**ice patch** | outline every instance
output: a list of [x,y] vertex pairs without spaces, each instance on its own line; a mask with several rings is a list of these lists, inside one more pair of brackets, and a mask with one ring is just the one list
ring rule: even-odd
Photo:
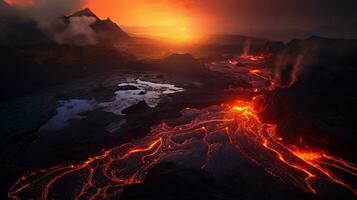
[[69,120],[74,119],[81,119],[80,113],[86,112],[95,109],[96,105],[96,101],[94,100],[89,100],[69,99],[71,100],[59,101],[60,107],[57,108],[57,114],[48,121],[42,128],[47,129],[52,129],[56,130],[61,129],[67,125]]
[[163,97],[167,95],[184,91],[184,89],[175,86],[171,84],[166,84],[154,83],[138,79],[133,83],[122,83],[118,85],[119,87],[132,86],[138,89],[126,90],[120,90],[116,91],[112,101],[108,102],[98,102],[94,100],[76,99],[72,99],[63,101],[59,101],[60,105],[57,109],[57,114],[49,120],[49,122],[41,128],[52,130],[58,130],[63,128],[68,125],[69,121],[73,119],[79,119],[84,118],[79,114],[97,109],[98,109],[118,115],[124,115],[122,111],[144,100],[149,107],[153,108],[157,107]]
[[183,88],[176,87],[170,84],[162,84],[149,82],[138,79],[135,83],[125,83],[117,85],[120,87],[129,86],[133,86],[139,89],[133,90],[120,90],[115,93],[114,101],[101,103],[98,105],[105,111],[113,113],[117,115],[123,115],[122,111],[144,100],[149,107],[153,108],[157,107],[162,97],[166,95],[184,91]]

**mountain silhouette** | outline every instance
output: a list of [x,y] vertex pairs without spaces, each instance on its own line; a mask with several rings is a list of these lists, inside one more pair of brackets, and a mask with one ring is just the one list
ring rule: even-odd
[[97,33],[100,40],[109,42],[113,42],[126,41],[131,39],[129,35],[125,32],[115,23],[110,19],[108,18],[104,20],[102,20],[93,12],[88,8],[84,9],[74,13],[73,14],[66,17],[65,18],[67,22],[72,18],[75,17],[91,17],[96,19],[96,20],[91,26],[93,30]]

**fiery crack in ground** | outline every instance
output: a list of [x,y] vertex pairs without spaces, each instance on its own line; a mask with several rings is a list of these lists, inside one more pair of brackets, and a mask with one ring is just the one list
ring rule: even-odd
[[[175,123],[162,123],[152,128],[149,134],[145,137],[136,139],[130,142],[106,151],[103,151],[101,155],[91,158],[80,164],[71,164],[59,165],[49,169],[33,171],[24,174],[11,188],[8,193],[9,197],[15,199],[56,199],[60,197],[67,199],[105,199],[120,198],[123,190],[126,186],[143,182],[147,173],[151,167],[163,162],[171,162],[184,167],[204,170],[213,172],[219,168],[224,168],[214,160],[214,155],[219,154],[219,148],[223,146],[233,147],[243,160],[237,162],[247,162],[262,168],[269,174],[276,177],[282,181],[296,187],[305,192],[318,194],[320,189],[319,185],[323,181],[346,188],[355,195],[357,194],[356,185],[357,166],[342,159],[333,156],[326,152],[321,150],[302,148],[303,144],[302,139],[299,146],[285,144],[284,139],[277,136],[276,125],[260,122],[258,115],[262,109],[259,98],[254,98],[250,101],[239,101],[218,106],[212,106],[202,110],[188,108],[183,110],[180,118],[171,120]],[[269,74],[265,74],[261,69],[251,69],[242,72],[249,78],[256,77],[264,81],[272,81]],[[226,63],[212,63],[208,67],[219,71]],[[251,61],[260,61],[263,57],[242,57]],[[241,69],[235,69],[240,74]],[[239,58],[237,62],[243,58]]]
[[275,125],[261,123],[251,102],[238,101],[230,105],[214,106],[200,110],[188,108],[182,111],[182,117],[177,121],[186,121],[191,118],[188,123],[180,123],[174,126],[170,126],[164,122],[152,129],[149,135],[104,152],[99,156],[91,158],[80,164],[60,165],[49,169],[34,171],[27,173],[14,184],[8,193],[9,197],[16,199],[52,199],[61,194],[63,187],[67,187],[66,191],[70,198],[77,199],[103,199],[115,197],[119,197],[124,187],[133,184],[142,182],[148,170],[155,165],[161,162],[169,161],[189,167],[198,168],[209,171],[210,160],[216,144],[220,143],[234,146],[246,160],[262,167],[270,174],[307,192],[318,193],[316,188],[317,180],[327,180],[333,182],[349,189],[356,195],[356,189],[344,177],[351,176],[355,178],[357,171],[356,165],[330,155],[321,151],[304,151],[295,146],[287,145],[275,133]]

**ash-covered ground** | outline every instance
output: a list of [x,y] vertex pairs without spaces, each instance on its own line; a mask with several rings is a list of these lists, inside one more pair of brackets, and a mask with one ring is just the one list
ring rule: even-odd
[[[1,167],[2,171],[1,176],[2,194],[6,195],[10,187],[24,172],[34,169],[47,168],[61,163],[74,162],[81,162],[89,157],[97,155],[104,149],[109,149],[136,138],[145,136],[152,126],[159,124],[163,120],[178,117],[181,110],[187,107],[203,108],[209,105],[232,100],[240,92],[235,91],[225,92],[225,87],[219,80],[214,84],[210,81],[203,80],[212,78],[203,73],[197,78],[185,76],[174,76],[165,72],[141,70],[115,70],[95,75],[80,79],[13,100],[2,103],[2,124]],[[238,81],[222,76],[223,83],[229,81],[231,86],[247,88],[250,84],[243,81]],[[193,60],[191,57],[175,55],[173,59],[179,59],[183,63]],[[244,96],[251,96],[245,92]]]
[[175,200],[200,199],[355,199],[357,193],[356,138],[355,117],[357,101],[356,93],[357,41],[345,39],[328,39],[314,36],[306,39],[295,39],[287,43],[239,35],[214,35],[196,44],[173,44],[129,34],[109,18],[102,20],[88,8],[69,15],[46,12],[54,15],[44,20],[22,13],[23,7],[12,6],[11,1],[0,1],[0,53],[1,57],[0,80],[0,199],[171,199]]
[[[296,41],[284,46],[269,42],[253,55],[245,54],[224,55],[198,60],[187,54],[181,55],[175,54],[162,59],[131,61],[121,65],[119,69],[113,69],[79,78],[22,96],[15,92],[14,97],[1,103],[1,120],[2,137],[0,158],[1,162],[1,194],[4,198],[45,199],[175,199],[354,199],[356,191],[356,169],[353,143],[354,139],[351,114],[343,105],[353,108],[354,90],[356,86],[352,78],[355,64],[353,54],[357,50],[351,41],[311,38],[307,40]],[[343,46],[346,52],[341,55],[321,52],[313,47],[313,52],[302,43],[326,49],[339,49]],[[259,118],[248,104],[235,104],[238,100],[251,103],[255,96],[262,111]],[[282,54],[287,54],[289,59],[277,64]],[[271,135],[271,125],[276,125],[277,135]],[[310,59],[310,52],[318,62]],[[341,130],[340,134],[330,130]],[[345,124],[339,122],[346,118]],[[275,78],[280,73],[280,79]]]

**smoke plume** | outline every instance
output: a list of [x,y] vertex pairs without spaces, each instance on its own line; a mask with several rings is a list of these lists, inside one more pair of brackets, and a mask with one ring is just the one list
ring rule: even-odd
[[96,34],[92,28],[91,27],[92,24],[96,22],[97,19],[93,17],[82,16],[80,17],[71,17],[69,20],[69,24],[66,29],[58,33],[54,34],[54,41],[60,44],[72,44],[81,46],[82,45],[95,45],[97,42],[97,38]]
[[248,38],[244,41],[243,48],[243,56],[245,56],[249,55],[250,50],[251,46],[251,40],[252,39]]
[[289,87],[297,81],[300,77],[304,71],[307,66],[312,62],[318,50],[318,45],[312,45],[298,44],[299,48],[296,49],[292,48],[287,48],[278,54],[275,60],[274,67],[275,80],[278,85],[282,87]]
[[96,36],[91,26],[96,20],[94,17],[72,17],[66,22],[63,17],[83,7],[86,0],[34,0],[30,1],[8,0],[5,2],[0,0],[0,10],[6,10],[6,13],[1,13],[0,17],[4,18],[8,21],[0,24],[8,29],[16,23],[20,23],[17,21],[21,21],[25,23],[32,22],[36,23],[36,28],[53,41],[60,44],[89,45],[96,44]]

